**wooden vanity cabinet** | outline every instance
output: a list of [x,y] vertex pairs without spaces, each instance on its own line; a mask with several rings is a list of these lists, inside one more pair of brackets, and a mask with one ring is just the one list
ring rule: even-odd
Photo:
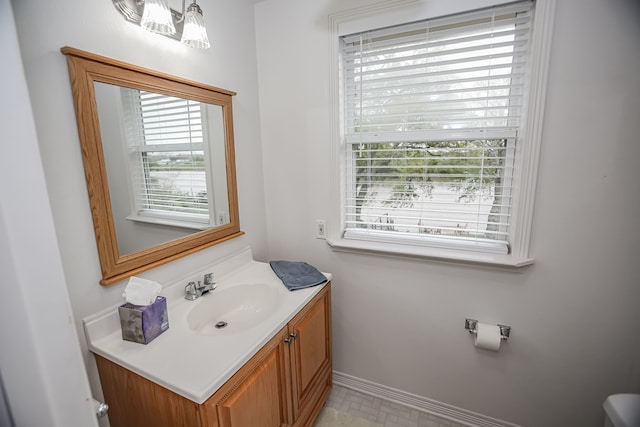
[[332,386],[331,329],[330,308],[330,282],[282,329],[218,390],[200,406],[101,357],[96,357],[106,403],[110,404],[109,415],[111,427],[128,426],[154,426],[250,427],[306,427],[312,425]]

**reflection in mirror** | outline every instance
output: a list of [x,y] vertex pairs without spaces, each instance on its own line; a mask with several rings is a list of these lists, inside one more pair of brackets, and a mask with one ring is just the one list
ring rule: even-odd
[[226,178],[224,126],[221,106],[103,83],[95,81],[94,86],[114,222],[119,255],[128,254],[228,222],[228,203]]
[[108,285],[176,259],[241,235],[239,220],[235,166],[232,103],[234,92],[169,75],[71,48],[67,47],[61,49],[67,57],[88,192],[102,274],[101,284]]

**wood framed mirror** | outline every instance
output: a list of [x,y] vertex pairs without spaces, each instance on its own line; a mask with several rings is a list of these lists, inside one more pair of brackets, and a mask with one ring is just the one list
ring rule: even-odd
[[234,92],[143,68],[69,47],[60,49],[67,58],[88,192],[102,274],[101,284],[108,285],[171,261],[241,235],[238,210],[233,127],[232,99]]

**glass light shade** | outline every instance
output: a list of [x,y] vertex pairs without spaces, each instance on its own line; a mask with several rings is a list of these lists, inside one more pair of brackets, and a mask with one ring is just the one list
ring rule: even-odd
[[202,11],[198,5],[194,1],[187,9],[185,13],[184,26],[181,41],[184,44],[194,48],[204,49],[208,49],[210,46],[203,18]]
[[176,31],[173,22],[170,10],[165,0],[145,0],[143,15],[140,23],[141,27],[147,30],[164,35],[173,35]]

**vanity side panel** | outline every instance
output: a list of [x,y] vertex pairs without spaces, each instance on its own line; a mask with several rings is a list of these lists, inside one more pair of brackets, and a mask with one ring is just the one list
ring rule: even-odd
[[199,405],[136,374],[98,355],[95,355],[105,400],[109,407],[108,416],[111,427],[138,427],[147,425],[156,427],[201,426],[199,410]]

